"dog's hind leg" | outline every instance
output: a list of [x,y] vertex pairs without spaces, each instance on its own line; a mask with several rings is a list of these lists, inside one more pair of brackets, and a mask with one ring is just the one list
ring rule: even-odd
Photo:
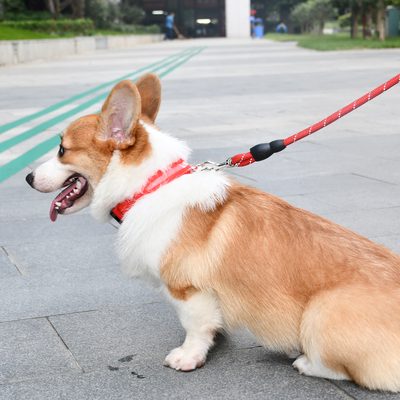
[[311,362],[306,355],[301,355],[292,363],[293,367],[297,369],[300,373],[308,376],[312,376],[329,379],[340,380],[351,380],[347,375],[333,371],[323,365],[318,355],[314,354],[313,361]]
[[222,327],[223,323],[222,315],[217,300],[213,294],[204,292],[197,292],[186,300],[179,300],[171,298],[172,303],[176,309],[181,323],[186,332],[186,338],[183,345],[171,351],[164,361],[164,365],[177,370],[190,371],[202,366],[205,362],[209,348],[213,345],[213,341],[216,331]]
[[400,289],[388,286],[383,289],[370,287],[363,288],[355,285],[350,285],[345,287],[328,290],[320,293],[310,301],[304,312],[301,324],[300,339],[304,354],[297,359],[292,365],[305,375],[333,379],[352,379],[358,384],[373,390],[386,390],[394,392],[400,392]]

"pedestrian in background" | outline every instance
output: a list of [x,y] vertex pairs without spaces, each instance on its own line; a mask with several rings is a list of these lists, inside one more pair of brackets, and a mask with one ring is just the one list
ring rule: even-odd
[[173,40],[173,27],[175,14],[174,13],[170,13],[172,14],[167,15],[165,25],[165,39]]
[[282,22],[277,26],[276,31],[278,33],[285,33],[287,32],[287,28],[285,24]]
[[254,34],[255,18],[255,14],[258,12],[255,10],[251,10],[249,19],[251,24],[251,35],[253,39],[255,35]]

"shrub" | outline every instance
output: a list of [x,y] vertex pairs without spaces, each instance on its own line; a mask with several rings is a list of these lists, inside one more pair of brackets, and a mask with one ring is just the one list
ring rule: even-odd
[[77,19],[75,20],[57,20],[35,21],[7,21],[0,23],[4,26],[21,29],[25,29],[49,34],[60,34],[71,33],[75,35],[85,35],[87,31],[93,29],[93,21],[89,19]]
[[129,34],[156,34],[161,32],[160,26],[156,25],[151,25],[147,26],[139,25],[130,25],[126,24],[110,23],[110,29],[119,32]]
[[30,20],[33,21],[44,20],[48,20],[52,18],[52,14],[44,11],[38,12],[24,11],[26,12],[18,13],[11,12],[7,14],[7,21],[26,21]]

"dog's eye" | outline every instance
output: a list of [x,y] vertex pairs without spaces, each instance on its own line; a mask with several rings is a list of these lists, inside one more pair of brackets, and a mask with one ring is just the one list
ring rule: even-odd
[[60,144],[58,155],[60,158],[64,155],[66,149]]

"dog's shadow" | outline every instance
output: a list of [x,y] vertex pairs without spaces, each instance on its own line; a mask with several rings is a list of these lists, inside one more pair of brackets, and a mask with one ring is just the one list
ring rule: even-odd
[[271,351],[258,344],[250,335],[240,332],[235,332],[231,333],[217,333],[214,339],[214,345],[211,349],[207,357],[207,363],[214,363],[223,361],[227,356],[230,360],[230,355],[237,361],[242,358],[244,364],[252,364],[256,363],[262,364],[266,363],[278,365],[286,368],[291,366],[294,360],[289,358],[283,353]]

